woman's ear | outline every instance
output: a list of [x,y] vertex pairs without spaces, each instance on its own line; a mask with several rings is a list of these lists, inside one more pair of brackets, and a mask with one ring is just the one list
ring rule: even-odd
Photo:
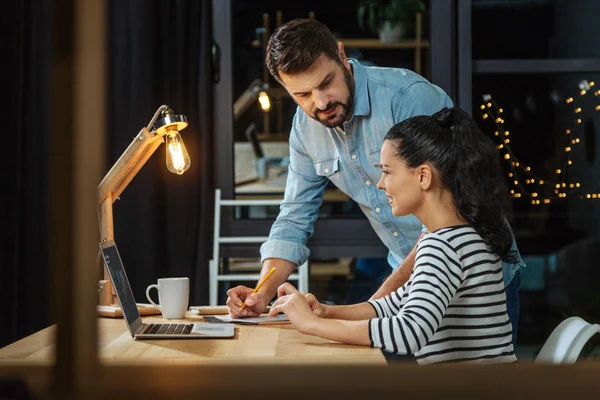
[[433,171],[430,165],[426,164],[424,164],[418,167],[418,171],[420,182],[421,189],[425,191],[429,189],[431,187],[433,178]]

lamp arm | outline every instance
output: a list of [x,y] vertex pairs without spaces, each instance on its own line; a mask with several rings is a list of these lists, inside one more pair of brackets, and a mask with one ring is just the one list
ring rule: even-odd
[[130,144],[111,168],[98,186],[98,203],[100,204],[106,199],[108,195],[113,193],[127,175],[136,165],[140,161],[140,157],[149,144],[158,138],[151,133],[146,128],[142,128]]

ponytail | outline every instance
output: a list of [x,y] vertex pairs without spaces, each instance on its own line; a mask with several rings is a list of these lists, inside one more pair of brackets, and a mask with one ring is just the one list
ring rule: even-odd
[[515,255],[511,249],[513,237],[507,218],[510,205],[508,191],[503,175],[496,146],[491,139],[487,137],[480,131],[471,117],[458,108],[445,108],[432,116],[419,116],[408,119],[394,126],[384,139],[396,142],[397,146],[396,156],[404,160],[411,169],[426,163],[432,164],[438,173],[442,183],[451,193],[457,211],[477,232],[481,236],[488,247],[506,261],[514,261]]

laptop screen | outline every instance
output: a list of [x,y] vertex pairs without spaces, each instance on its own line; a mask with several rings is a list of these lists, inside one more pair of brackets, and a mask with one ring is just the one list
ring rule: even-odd
[[99,243],[102,251],[103,258],[118,297],[123,314],[126,320],[132,335],[139,329],[142,324],[141,319],[125,270],[115,242],[111,240]]

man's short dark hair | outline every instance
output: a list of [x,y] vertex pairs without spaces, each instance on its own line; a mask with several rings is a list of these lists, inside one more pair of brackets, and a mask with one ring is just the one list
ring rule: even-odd
[[302,72],[308,69],[320,55],[324,54],[331,59],[341,63],[339,58],[337,41],[329,29],[323,24],[313,19],[294,19],[280,27],[271,37],[267,46],[266,65],[274,78],[280,81],[280,72],[287,74],[293,74]]

